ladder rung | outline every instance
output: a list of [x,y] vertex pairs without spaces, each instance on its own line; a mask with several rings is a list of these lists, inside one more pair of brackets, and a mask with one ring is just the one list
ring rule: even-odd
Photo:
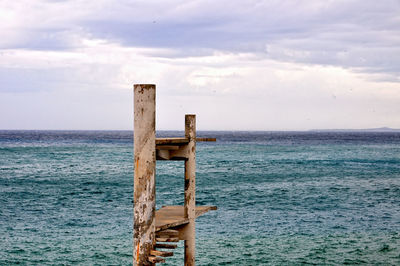
[[155,248],[162,248],[169,249],[173,249],[177,248],[177,245],[175,244],[170,244],[160,243],[156,243],[155,246]]
[[173,256],[173,252],[167,251],[152,250],[151,249],[150,254],[154,256],[169,257]]
[[175,237],[179,236],[179,231],[170,229],[166,229],[161,231],[156,232],[156,236],[159,237],[166,236],[170,237],[169,236]]
[[148,258],[149,262],[154,263],[165,263],[165,259],[160,257],[150,256]]
[[171,238],[156,238],[156,242],[179,242],[179,238],[175,237]]

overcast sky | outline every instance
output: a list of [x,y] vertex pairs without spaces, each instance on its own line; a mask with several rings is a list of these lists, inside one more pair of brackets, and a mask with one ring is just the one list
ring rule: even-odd
[[400,0],[290,1],[202,1],[175,0],[171,1],[110,1],[0,0],[0,129],[133,129],[133,83],[157,84],[157,129],[183,129],[185,113],[197,113],[197,127],[201,130],[297,130],[339,128],[370,128],[387,126],[400,129]]

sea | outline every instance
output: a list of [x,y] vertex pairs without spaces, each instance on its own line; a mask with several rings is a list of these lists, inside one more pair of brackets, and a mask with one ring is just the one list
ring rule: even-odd
[[[346,264],[383,265],[400,265],[400,132],[289,132],[199,131],[198,137],[217,137],[217,142],[197,143],[196,205],[215,205],[219,209],[200,216],[196,222],[196,265],[342,265]],[[133,249],[133,131],[0,131],[0,265],[131,265]],[[183,204],[184,186],[184,166],[182,162],[158,161],[156,172],[156,193],[157,207]],[[183,265],[183,244],[181,240],[173,257],[167,258],[165,265]],[[182,131],[159,131],[158,137],[184,136]]]

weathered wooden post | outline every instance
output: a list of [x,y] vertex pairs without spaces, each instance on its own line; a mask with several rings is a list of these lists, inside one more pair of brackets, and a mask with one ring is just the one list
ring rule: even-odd
[[187,145],[187,158],[185,161],[185,181],[184,198],[185,196],[184,205],[184,217],[189,219],[189,222],[186,226],[185,230],[186,234],[185,245],[185,265],[190,266],[195,265],[195,212],[196,208],[195,195],[195,183],[196,161],[196,115],[185,115],[185,136],[189,141]]
[[156,164],[155,137],[155,85],[145,84],[136,84],[134,87],[134,172],[134,247],[133,265],[149,265],[148,258],[155,243],[155,168]]
[[[195,265],[195,218],[211,210],[217,210],[216,206],[196,206],[195,198],[196,146],[196,141],[216,141],[216,138],[196,138],[196,115],[185,115],[185,137],[169,138],[155,138],[155,85],[143,84],[135,84],[134,89],[134,209],[134,236],[133,265],[153,265],[160,262],[165,262],[165,257],[173,256],[173,252],[159,249],[176,249],[177,245],[164,242],[177,242],[181,240],[185,240],[185,265],[191,266]],[[155,172],[156,160],[176,160],[185,162],[184,206],[163,206],[160,210],[155,211]]]

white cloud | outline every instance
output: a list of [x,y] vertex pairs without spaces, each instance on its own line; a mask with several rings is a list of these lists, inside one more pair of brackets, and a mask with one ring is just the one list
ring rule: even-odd
[[400,61],[399,2],[389,0],[384,4],[366,1],[249,1],[245,2],[179,1],[98,1],[94,2],[80,1],[3,1],[0,5],[1,26],[0,55],[0,112],[8,115],[0,117],[0,128],[12,128],[131,129],[132,121],[128,119],[132,109],[132,83],[157,83],[158,126],[162,129],[182,128],[184,113],[198,113],[199,129],[262,129],[355,128],[384,126],[400,127],[399,112],[400,90],[399,85]]

